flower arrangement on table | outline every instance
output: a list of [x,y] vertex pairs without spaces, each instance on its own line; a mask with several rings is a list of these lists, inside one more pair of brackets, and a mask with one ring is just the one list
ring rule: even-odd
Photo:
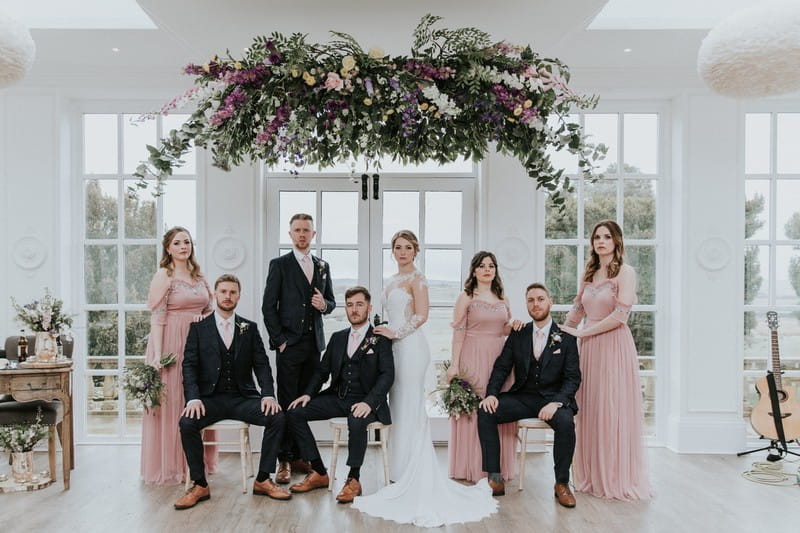
[[603,157],[606,147],[589,145],[579,124],[568,117],[575,108],[594,108],[598,98],[579,95],[569,87],[569,69],[557,59],[543,58],[527,47],[492,41],[487,33],[472,27],[451,30],[432,27],[441,17],[425,15],[413,33],[411,56],[389,56],[376,47],[366,51],[348,33],[331,32],[335,39],[326,44],[308,43],[305,35],[297,33],[287,37],[279,33],[257,37],[242,58],[213,56],[207,63],[187,65],[184,72],[195,77],[195,86],[165,105],[159,113],[165,115],[188,104],[196,106],[188,121],[162,139],[159,147],[148,146],[149,158],[136,169],[139,189],[147,187],[146,176],[156,177],[156,194],[163,192],[163,183],[193,144],[210,149],[215,166],[227,170],[247,158],[271,165],[285,164],[293,172],[310,162],[325,167],[360,158],[379,169],[379,158],[389,156],[406,164],[433,160],[442,164],[462,158],[481,159],[488,153],[491,142],[499,152],[516,156],[539,187],[550,192],[555,205],[564,205],[559,190],[572,190],[569,180],[550,160],[550,151],[566,150],[575,155],[584,178],[595,178],[595,161]]
[[43,417],[41,408],[39,406],[34,422],[23,422],[5,425],[0,425],[0,448],[7,450],[13,453],[30,452],[40,440],[46,436],[48,431],[47,426],[42,424]]
[[[132,361],[125,366],[123,378],[123,386],[127,398],[140,402],[146,411],[159,407],[166,394],[161,376],[160,369],[141,361]],[[177,359],[176,354],[170,353],[163,356],[159,362],[161,368],[168,368],[176,363]]]
[[[433,391],[439,393],[437,401],[438,405],[447,412],[449,416],[459,419],[461,415],[467,415],[476,411],[481,401],[481,399],[474,391],[470,383],[462,377],[456,376],[447,383],[439,387]],[[443,365],[443,372],[442,376],[444,376],[451,362],[447,361]]]
[[73,324],[72,316],[64,312],[63,307],[63,301],[53,297],[48,288],[45,288],[45,296],[40,300],[36,300],[29,304],[19,305],[13,297],[11,297],[12,306],[16,314],[16,319],[21,323],[25,325],[33,332],[46,332],[54,335],[56,334],[68,332]]

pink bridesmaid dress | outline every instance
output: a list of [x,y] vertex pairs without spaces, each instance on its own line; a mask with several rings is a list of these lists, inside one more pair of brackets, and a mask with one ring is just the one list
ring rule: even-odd
[[[177,357],[177,363],[161,371],[166,393],[160,407],[144,413],[142,425],[141,476],[146,484],[175,484],[184,482],[186,463],[180,437],[178,424],[184,405],[182,367],[184,347],[190,325],[196,315],[210,313],[212,296],[206,280],[202,279],[190,284],[182,280],[172,279],[167,291],[151,308],[151,331],[156,328],[163,328],[161,356],[173,352]],[[206,446],[204,455],[207,474],[217,469],[218,455],[216,446]],[[156,356],[151,334],[148,341],[145,358],[147,362],[155,362]],[[206,440],[214,439],[213,432],[206,432]]]
[[[454,336],[462,336],[463,340],[460,354],[459,375],[467,380],[480,397],[485,397],[486,389],[494,363],[501,352],[505,341],[504,328],[510,317],[510,310],[504,302],[491,303],[473,299],[469,304],[465,315],[454,324]],[[477,412],[457,418],[451,418],[449,448],[449,474],[451,478],[476,482],[487,475],[482,469],[482,457],[477,428]],[[517,474],[516,450],[518,429],[516,421],[498,426],[501,446],[501,471],[505,480],[514,479]],[[509,389],[514,377],[502,387],[504,391]]]
[[627,324],[630,307],[617,300],[618,289],[616,277],[595,283],[583,282],[573,308],[567,315],[566,324],[575,327],[585,315],[587,327],[611,315],[623,325],[598,335],[584,337],[579,340],[580,366],[583,381],[575,396],[580,410],[576,417],[576,450],[573,462],[573,477],[576,490],[599,497],[623,500],[649,499],[652,495],[648,476],[643,439],[643,413],[637,352],[631,332]]

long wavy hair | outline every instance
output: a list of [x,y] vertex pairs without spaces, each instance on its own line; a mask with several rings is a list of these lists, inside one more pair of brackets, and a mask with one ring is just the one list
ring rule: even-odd
[[597,232],[601,227],[605,227],[610,233],[615,246],[612,260],[607,266],[607,272],[608,278],[613,278],[618,275],[624,260],[624,246],[622,230],[618,224],[612,220],[602,220],[595,225],[591,234],[590,241],[590,256],[585,266],[583,281],[591,282],[595,273],[601,268],[600,259],[594,248],[594,239]]
[[172,257],[168,250],[169,246],[177,233],[183,232],[187,234],[191,243],[191,252],[187,262],[187,267],[193,280],[200,280],[203,276],[195,255],[194,242],[190,233],[186,228],[180,226],[176,226],[168,229],[162,240],[162,254],[159,266],[166,269],[170,278],[174,272],[174,266]]
[[464,284],[464,290],[470,297],[473,296],[475,289],[477,288],[478,282],[475,272],[485,258],[489,258],[496,267],[495,276],[491,283],[491,290],[501,301],[504,297],[504,289],[502,281],[500,277],[498,264],[495,256],[492,252],[486,251],[480,251],[475,254],[471,260],[469,274]]

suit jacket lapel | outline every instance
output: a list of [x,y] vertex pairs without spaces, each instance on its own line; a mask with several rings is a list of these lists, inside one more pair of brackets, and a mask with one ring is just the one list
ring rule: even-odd
[[552,341],[551,335],[559,330],[555,322],[552,322],[550,329],[547,334],[546,339],[545,346],[543,349],[540,359],[540,363],[543,371],[547,365],[551,360],[553,356],[552,353],[555,347]]
[[240,340],[240,331],[239,324],[241,323],[238,315],[234,314],[233,331],[233,338],[232,345],[234,352],[234,360],[238,357],[239,352]]
[[212,312],[212,314],[204,320],[205,324],[202,324],[206,334],[212,341],[206,343],[211,346],[212,353],[217,359],[221,358],[221,351],[220,347],[221,343],[221,336],[217,327],[216,320],[216,314]]
[[525,379],[529,375],[531,363],[531,359],[533,356],[533,322],[527,323],[521,331],[523,335],[522,353],[524,359]]

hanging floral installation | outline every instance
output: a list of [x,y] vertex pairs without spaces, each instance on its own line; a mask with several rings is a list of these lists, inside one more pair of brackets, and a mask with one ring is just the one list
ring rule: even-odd
[[361,158],[368,165],[377,165],[380,158],[389,157],[410,164],[432,160],[442,164],[462,158],[481,160],[492,146],[499,152],[516,156],[539,187],[548,190],[557,206],[564,201],[558,190],[571,190],[569,178],[552,165],[549,154],[562,149],[574,154],[584,178],[596,178],[595,162],[605,154],[605,146],[588,144],[580,125],[568,119],[571,111],[596,107],[597,97],[579,95],[569,87],[569,69],[558,60],[539,57],[531,48],[491,41],[489,34],[475,28],[434,29],[440,17],[426,14],[415,29],[411,56],[389,56],[376,47],[366,51],[348,34],[331,32],[335,39],[325,44],[308,43],[304,34],[283,35],[279,33],[256,38],[241,59],[214,56],[207,64],[185,66],[185,72],[196,79],[193,87],[160,109],[162,115],[191,104],[195,110],[184,124],[163,138],[159,147],[148,146],[149,159],[137,168],[138,188],[146,188],[148,176],[155,177],[157,195],[162,192],[164,182],[193,144],[211,150],[214,166],[227,170],[247,159],[297,171],[309,162],[324,167]]

